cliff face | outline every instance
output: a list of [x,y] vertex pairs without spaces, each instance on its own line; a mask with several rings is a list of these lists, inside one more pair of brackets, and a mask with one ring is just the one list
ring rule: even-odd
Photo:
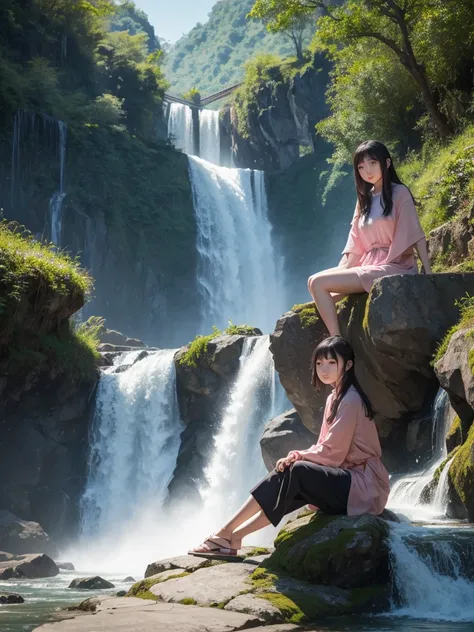
[[199,303],[195,284],[196,250],[195,246],[196,232],[187,158],[164,143],[146,144],[119,129],[70,126],[44,115],[19,111],[15,115],[0,121],[1,150],[0,189],[4,216],[23,224],[37,236],[53,241],[76,256],[95,278],[95,288],[91,303],[87,304],[86,315],[97,314],[105,317],[109,326],[138,336],[150,344],[165,346],[178,346],[198,333],[188,314],[188,302]]
[[301,154],[301,147],[307,153],[315,150],[316,123],[328,114],[328,108],[325,102],[325,93],[328,79],[329,63],[323,56],[317,55],[306,69],[289,78],[284,78],[280,68],[270,69],[271,79],[260,86],[255,99],[248,111],[246,126],[249,134],[244,137],[240,134],[237,111],[233,106],[225,109],[222,120],[222,128],[224,135],[230,137],[234,155],[234,163],[236,167],[261,169],[267,171],[284,170],[296,162]]

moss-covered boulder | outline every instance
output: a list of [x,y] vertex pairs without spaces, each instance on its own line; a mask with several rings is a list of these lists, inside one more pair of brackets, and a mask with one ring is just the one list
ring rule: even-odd
[[222,412],[227,404],[230,391],[240,366],[240,358],[245,338],[262,334],[259,330],[253,327],[231,325],[224,334],[217,330],[211,334],[199,337],[176,353],[174,360],[176,371],[176,385],[180,417],[185,426],[182,436],[175,470],[169,486],[169,502],[175,498],[201,501],[197,486],[203,478],[204,466],[213,448],[213,437]]
[[390,530],[386,520],[367,514],[358,517],[338,516],[330,516],[319,512],[313,515],[308,515],[286,524],[279,533],[275,541],[276,550],[266,562],[266,567],[281,569],[293,576],[319,584],[331,585],[343,588],[359,588],[376,584],[388,583],[389,567],[387,539]]

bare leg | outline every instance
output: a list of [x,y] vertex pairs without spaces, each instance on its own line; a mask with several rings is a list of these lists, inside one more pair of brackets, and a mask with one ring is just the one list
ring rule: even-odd
[[216,535],[225,538],[230,538],[235,530],[255,515],[261,511],[261,507],[251,495],[236,513],[221,529],[216,532]]
[[356,293],[361,293],[365,291],[360,281],[356,271],[352,269],[331,269],[314,275],[308,279],[308,285],[311,294],[315,302],[320,315],[326,326],[331,336],[336,335],[340,335],[340,331],[333,294],[339,294],[346,295]]
[[262,510],[261,510],[244,524],[233,531],[231,538],[231,547],[239,550],[242,545],[242,539],[246,536],[271,524],[270,522]]

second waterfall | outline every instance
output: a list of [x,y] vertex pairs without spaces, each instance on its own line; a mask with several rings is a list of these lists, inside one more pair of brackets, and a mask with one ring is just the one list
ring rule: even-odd
[[[264,332],[272,331],[276,321],[285,309],[285,285],[283,277],[283,261],[272,240],[272,226],[268,216],[267,198],[265,188],[264,173],[256,170],[231,168],[220,165],[220,151],[219,116],[217,112],[203,110],[199,114],[200,157],[189,155],[189,169],[196,218],[198,259],[197,276],[198,289],[201,298],[199,331],[203,332],[210,331],[213,325],[224,329],[230,320],[236,324],[247,324],[258,327]],[[190,152],[191,142],[184,142],[186,138],[193,135],[192,117],[186,105],[171,104],[169,115],[169,135],[184,152]],[[181,121],[184,129],[179,127]]]

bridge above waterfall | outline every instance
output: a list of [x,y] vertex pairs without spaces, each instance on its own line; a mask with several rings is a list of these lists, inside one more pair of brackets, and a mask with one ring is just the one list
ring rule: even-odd
[[225,97],[231,94],[235,90],[243,84],[237,83],[222,90],[218,92],[203,98],[196,99],[196,101],[188,101],[179,97],[169,94],[165,93],[165,100],[172,103],[179,103],[195,109],[202,109],[208,105]]

